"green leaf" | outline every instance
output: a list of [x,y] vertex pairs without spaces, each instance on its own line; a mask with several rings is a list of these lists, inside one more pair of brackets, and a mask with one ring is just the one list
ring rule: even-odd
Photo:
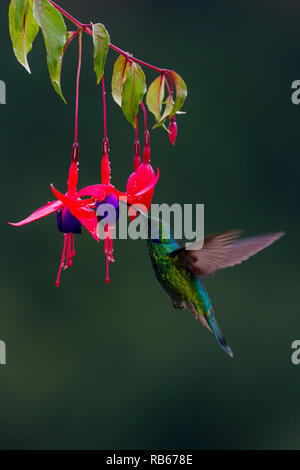
[[132,124],[135,129],[136,126],[136,117],[138,110],[140,104],[146,91],[146,81],[144,73],[140,66],[136,63],[132,63],[126,79],[123,86],[122,98],[121,107],[124,114],[127,120]]
[[174,71],[169,71],[172,76],[175,84],[176,90],[176,99],[171,113],[170,114],[170,118],[178,112],[182,107],[187,96],[187,87],[185,83],[181,77]]
[[39,30],[39,27],[33,15],[33,0],[11,0],[9,8],[9,29],[13,47],[14,53],[17,59],[26,69],[30,73],[31,73],[27,58],[28,53],[31,51],[33,42]]
[[150,85],[147,92],[146,99],[146,103],[148,107],[149,111],[153,113],[157,121],[159,121],[161,117],[161,113],[162,105],[164,99],[165,89],[165,76],[161,75],[155,79]]
[[117,104],[121,107],[122,103],[122,94],[124,82],[126,81],[130,68],[130,64],[128,60],[124,55],[120,55],[116,61],[114,65],[112,80],[112,94],[113,98]]
[[165,120],[169,117],[171,112],[172,112],[174,106],[174,102],[172,97],[173,96],[169,95],[166,101],[166,104],[164,112],[159,121],[154,125],[152,129],[155,129],[162,126],[168,132],[164,125]]
[[61,14],[46,0],[34,0],[34,15],[43,32],[44,39],[47,52],[47,61],[50,77],[54,88],[59,95],[60,95],[64,102],[66,102],[61,90],[61,72],[64,48],[67,40],[67,31],[65,23]]
[[15,24],[17,29],[19,30],[23,28],[25,11],[26,5],[26,0],[13,0],[13,2],[10,2],[15,4]]
[[92,24],[93,35],[94,49],[94,68],[97,78],[97,83],[99,84],[103,75],[104,71],[105,64],[110,42],[110,38],[109,34],[105,28],[103,24],[97,23],[99,24]]

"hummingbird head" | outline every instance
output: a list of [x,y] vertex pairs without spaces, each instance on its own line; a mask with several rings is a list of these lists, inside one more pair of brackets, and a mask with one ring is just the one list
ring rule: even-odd
[[167,244],[173,241],[171,228],[169,224],[160,218],[153,217],[149,217],[148,220],[148,232],[149,240],[150,240],[154,243],[158,243]]
[[143,217],[145,223],[147,228],[148,240],[154,243],[169,244],[167,243],[173,242],[172,231],[170,226],[168,223],[157,217],[153,217],[148,214],[144,213],[143,211],[139,210],[140,216]]

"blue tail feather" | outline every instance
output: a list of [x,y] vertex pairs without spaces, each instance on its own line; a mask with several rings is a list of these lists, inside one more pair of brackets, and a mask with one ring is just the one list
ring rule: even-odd
[[231,357],[233,357],[233,353],[226,341],[212,312],[209,312],[205,317],[205,318],[216,338],[218,343],[223,350]]

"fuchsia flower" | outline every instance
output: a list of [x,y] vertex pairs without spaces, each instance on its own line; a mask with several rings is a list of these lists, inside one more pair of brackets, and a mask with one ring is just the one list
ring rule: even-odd
[[[138,139],[138,124],[136,118],[136,138],[134,148],[134,172],[129,177],[127,184],[127,191],[136,194],[154,182],[156,177],[153,169],[150,163],[150,158],[151,154],[150,147],[150,135],[147,126],[147,117],[145,108],[142,102],[141,103],[142,109],[144,113],[145,128],[144,135],[143,163],[141,162],[140,155],[140,145]],[[142,204],[149,210],[151,205],[154,191],[154,184],[151,189],[146,193],[143,198]],[[133,220],[137,214],[132,208],[129,212],[129,217]]]
[[[150,138],[148,130],[145,130],[145,141],[143,153],[143,161],[138,168],[136,172],[136,176],[137,192],[138,192],[150,184],[155,180],[155,174],[153,169],[150,163]],[[154,191],[154,186],[153,189],[145,194],[143,199],[143,203],[149,211],[151,204],[152,200]]]
[[64,242],[62,256],[56,281],[56,285],[59,286],[59,281],[62,268],[66,269],[72,265],[75,254],[75,239],[74,234],[81,234],[81,225],[83,225],[96,240],[98,240],[97,227],[97,217],[91,207],[94,199],[81,200],[77,193],[78,169],[79,146],[76,142],[73,146],[71,163],[68,176],[67,192],[64,196],[60,193],[51,185],[52,190],[57,199],[57,201],[49,202],[37,210],[27,218],[17,223],[10,223],[10,225],[19,227],[40,219],[56,212],[57,214],[57,226],[58,230],[64,233]]
[[76,194],[80,197],[89,196],[93,198],[95,203],[94,209],[97,210],[100,204],[109,204],[114,207],[116,214],[113,221],[108,221],[104,228],[105,232],[104,251],[106,258],[106,283],[109,283],[109,263],[114,262],[113,251],[113,233],[114,223],[118,218],[119,199],[121,198],[127,201],[128,205],[146,204],[149,199],[149,192],[153,195],[154,187],[158,181],[159,177],[159,170],[158,168],[157,173],[148,183],[145,179],[145,184],[138,190],[136,184],[129,187],[127,186],[126,193],[121,192],[112,185],[110,183],[110,164],[108,155],[109,149],[109,144],[106,136],[103,141],[103,154],[101,166],[101,177],[102,183],[85,187]]
[[[75,253],[75,235],[81,234],[82,224],[97,242],[99,241],[98,226],[98,221],[95,210],[100,203],[106,201],[118,208],[118,199],[121,197],[127,200],[129,204],[143,203],[143,199],[148,191],[152,191],[159,178],[159,169],[156,176],[150,185],[145,186],[142,190],[133,195],[120,192],[112,184],[100,184],[86,187],[77,192],[79,145],[73,144],[72,158],[68,178],[68,185],[66,194],[61,193],[51,185],[52,190],[57,199],[56,201],[49,202],[37,210],[27,218],[17,223],[11,223],[9,224],[18,227],[40,219],[56,212],[57,218],[57,229],[64,234],[64,240],[62,256],[56,281],[56,286],[59,286],[61,270],[72,266]],[[113,261],[112,246],[110,241],[112,236],[112,231],[110,225],[107,228],[108,235],[105,241],[105,249],[110,262]],[[81,199],[82,196],[92,196],[87,199]]]
[[126,191],[129,193],[133,194],[137,193],[137,183],[136,174],[137,170],[141,164],[140,151],[140,145],[139,140],[135,140],[134,145],[134,171],[129,177],[127,182]]

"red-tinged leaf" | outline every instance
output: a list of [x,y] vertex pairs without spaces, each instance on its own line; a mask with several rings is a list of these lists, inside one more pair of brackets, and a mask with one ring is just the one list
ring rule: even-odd
[[77,31],[67,31],[66,36],[66,42],[64,47],[63,54],[64,55],[66,50],[71,42],[78,33]]
[[123,86],[129,72],[130,66],[128,59],[124,55],[120,55],[116,61],[114,65],[112,80],[112,94],[113,98],[117,104],[121,107],[122,103],[122,96]]
[[56,201],[52,202],[48,202],[45,206],[43,206],[30,215],[30,216],[23,220],[17,223],[11,223],[9,222],[10,225],[15,226],[22,226],[26,224],[30,223],[39,219],[47,216],[59,210],[63,205],[64,204],[60,201]]
[[77,198],[71,198],[61,193],[51,184],[51,188],[55,196],[62,202],[64,206],[68,208],[72,215],[77,218],[93,237],[99,242],[98,227],[98,222],[97,217],[94,211],[88,205],[87,201],[81,200]]
[[56,92],[60,95],[64,102],[66,101],[62,93],[61,86],[61,74],[63,55],[67,40],[67,29],[63,18],[56,8],[46,0],[34,0],[34,8],[33,10],[35,19],[41,27],[44,38],[47,54],[47,60],[48,68],[52,84]]
[[154,129],[155,129],[162,126],[168,133],[168,131],[164,124],[166,120],[170,115],[174,105],[173,99],[171,95],[169,95],[166,101],[165,109],[163,115],[162,115],[160,120],[151,128]]
[[33,15],[33,0],[11,0],[9,11],[9,30],[14,52],[17,59],[26,69],[30,73],[31,73],[27,58],[28,53],[31,51],[33,42],[39,30],[39,26],[36,21]]
[[96,24],[92,24],[93,37],[94,47],[94,68],[97,78],[97,83],[99,84],[102,78],[104,71],[105,64],[110,42],[110,38],[109,34],[103,24],[98,23]]
[[184,103],[187,96],[187,87],[185,83],[181,77],[174,71],[169,71],[172,76],[175,84],[176,90],[176,99],[171,113],[170,114],[170,118],[178,112],[182,107]]
[[144,73],[140,66],[136,63],[132,63],[126,79],[123,85],[122,98],[122,102],[121,107],[124,114],[127,120],[132,124],[135,129],[136,126],[136,116],[141,102],[146,91],[146,81]]
[[[25,11],[26,9],[26,3],[28,3],[28,1],[26,0],[13,0],[10,2],[14,4],[15,12],[15,24],[17,29],[23,29]],[[31,5],[33,2],[33,0],[31,0]]]
[[158,122],[161,118],[161,111],[165,93],[165,76],[161,75],[155,79],[150,85],[147,92],[146,99],[146,103],[150,112],[153,113]]

